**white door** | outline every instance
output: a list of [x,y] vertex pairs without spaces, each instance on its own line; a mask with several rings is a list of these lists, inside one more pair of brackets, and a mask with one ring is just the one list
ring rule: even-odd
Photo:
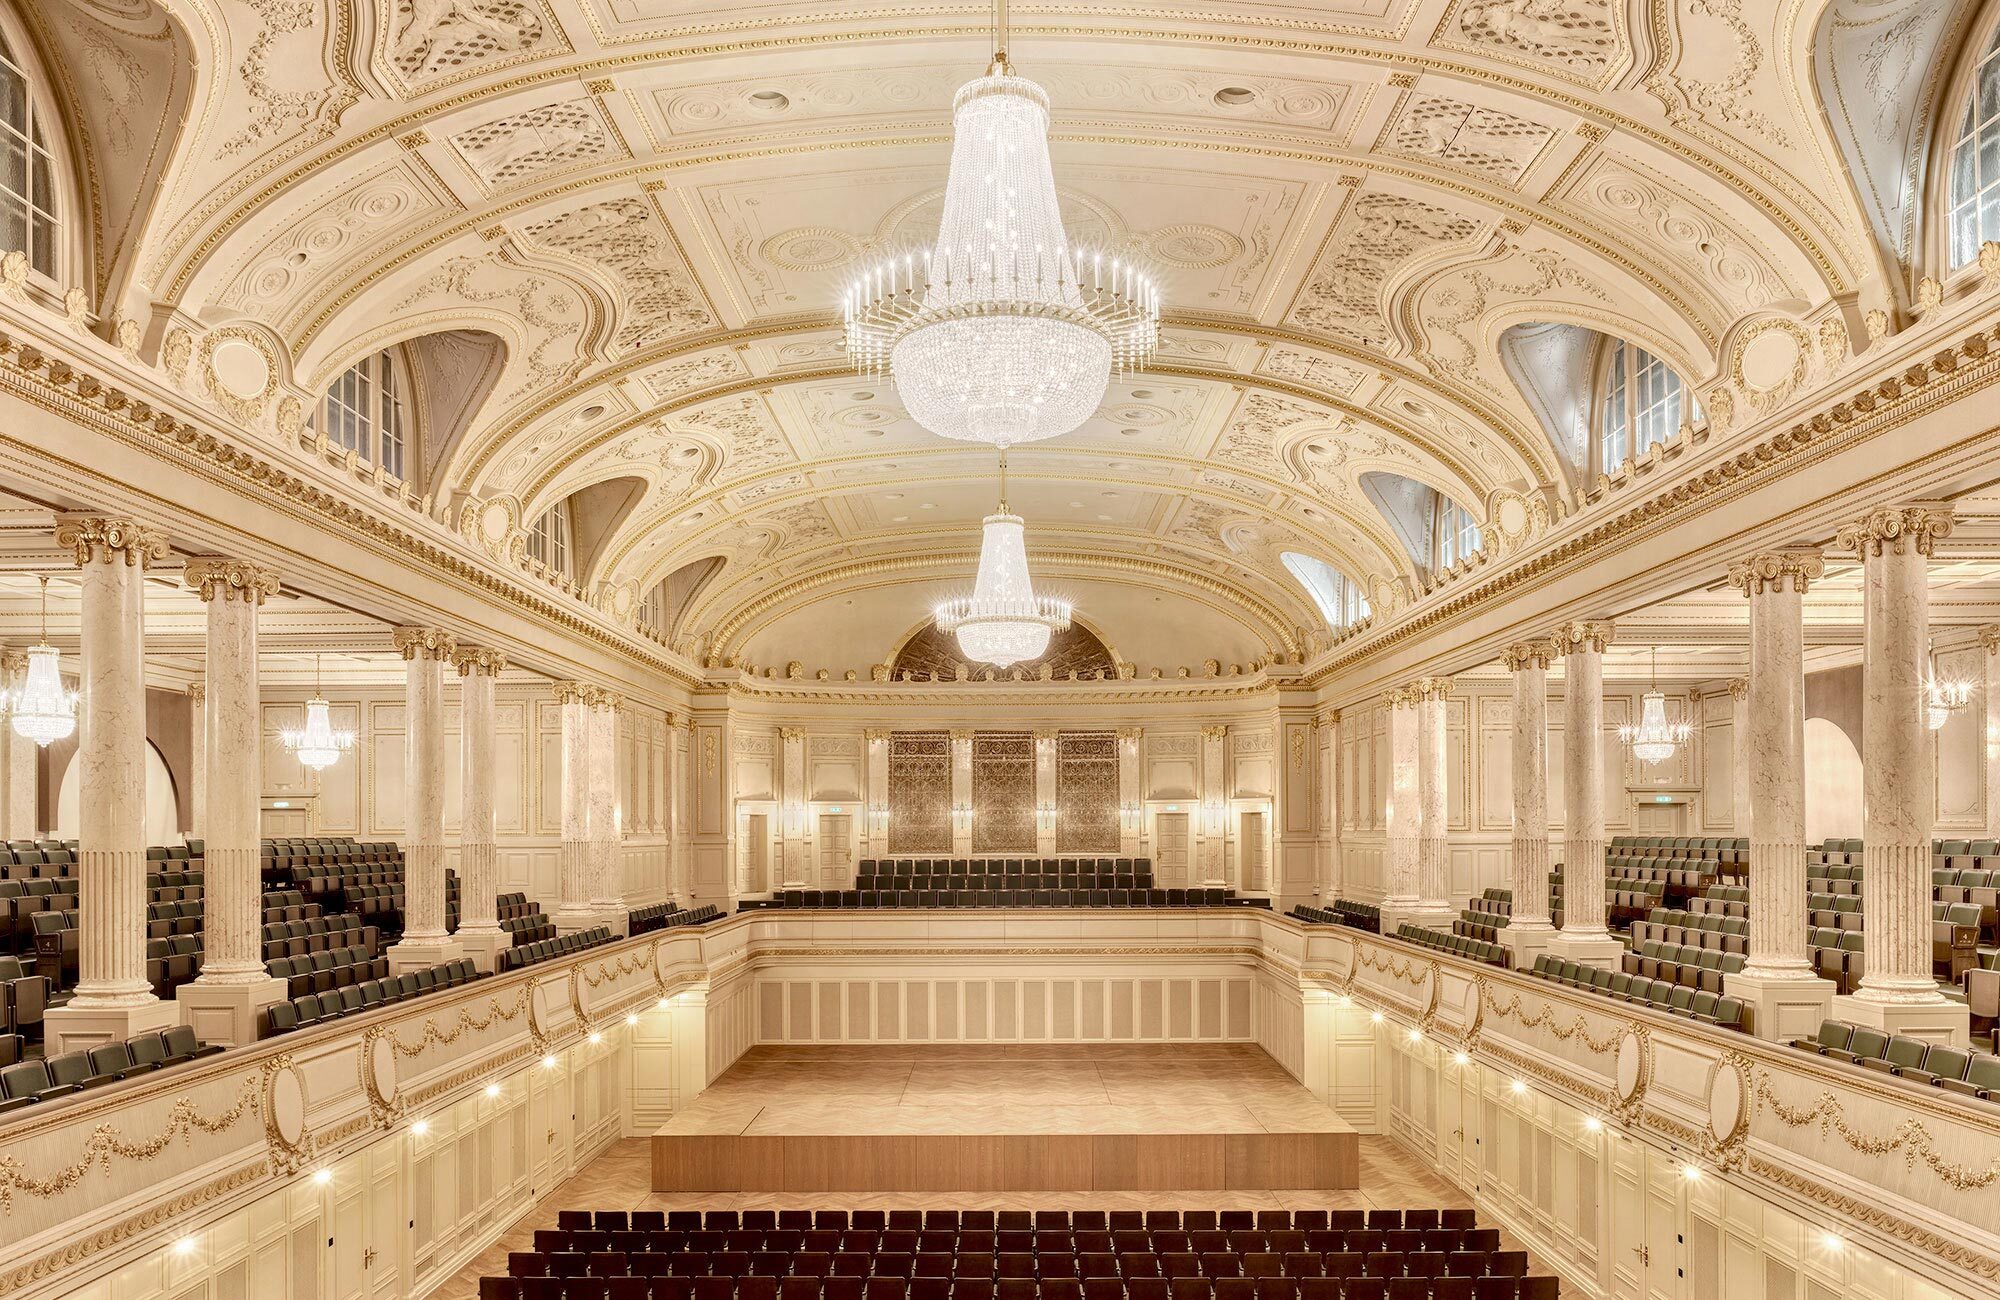
[[752,894],[764,892],[769,875],[770,842],[768,814],[752,813],[745,818],[745,842],[742,847],[744,867],[743,878],[743,892]]
[[818,882],[823,887],[845,888],[852,880],[852,814],[821,814],[818,820]]
[[1189,861],[1189,814],[1182,812],[1163,812],[1157,815],[1155,823],[1156,880],[1164,886],[1181,887],[1187,885]]
[[1269,865],[1268,845],[1265,831],[1266,815],[1263,811],[1247,811],[1241,814],[1239,829],[1239,840],[1243,869],[1241,873],[1244,888],[1253,891],[1265,891],[1269,889],[1268,869]]
[[1680,1292],[1680,1172],[1673,1162],[1656,1157],[1637,1144],[1614,1138],[1606,1143],[1610,1162],[1610,1295],[1620,1300],[1676,1300]]

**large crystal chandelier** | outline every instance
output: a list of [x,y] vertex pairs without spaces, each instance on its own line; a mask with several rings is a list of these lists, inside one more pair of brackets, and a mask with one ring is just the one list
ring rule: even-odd
[[1657,686],[1657,647],[1653,648],[1652,686],[1643,696],[1641,717],[1638,727],[1622,726],[1619,730],[1620,740],[1630,747],[1635,757],[1648,764],[1662,763],[1673,757],[1681,745],[1685,744],[1691,739],[1692,727],[1685,723],[1668,723],[1665,713],[1664,696]]
[[47,576],[41,579],[41,634],[39,642],[27,650],[27,668],[23,684],[9,699],[13,730],[17,734],[41,747],[69,737],[76,728],[77,693],[65,687],[61,675],[58,651],[48,643],[47,621]]
[[938,242],[927,252],[878,262],[850,286],[844,301],[848,354],[865,373],[889,372],[905,407],[921,426],[940,436],[1007,446],[1054,437],[1077,428],[1100,405],[1111,374],[1141,365],[1158,344],[1158,294],[1141,269],[1127,261],[1071,247],[1062,224],[1048,149],[1048,99],[1039,85],[1013,74],[1005,52],[1005,10],[999,5],[995,17],[996,54],[985,75],[962,86],[954,101],[954,140]]
[[960,649],[970,660],[991,663],[1003,668],[1040,657],[1046,650],[1052,634],[1070,626],[1071,606],[1067,601],[1034,594],[1025,551],[1023,518],[1008,512],[1005,487],[1005,454],[1001,459],[1001,493],[998,511],[984,519],[981,553],[973,594],[937,604],[933,614],[939,631],[955,634]]
[[286,729],[281,732],[282,743],[302,765],[314,771],[321,771],[337,762],[342,755],[354,745],[353,732],[333,729],[330,719],[330,705],[321,693],[319,656],[315,654],[315,693],[306,705],[305,726],[301,729]]
[[1939,676],[1933,653],[1924,685],[1924,699],[1928,729],[1935,731],[1943,728],[1953,714],[1967,707],[1972,700],[1973,684],[1968,680],[1943,678]]

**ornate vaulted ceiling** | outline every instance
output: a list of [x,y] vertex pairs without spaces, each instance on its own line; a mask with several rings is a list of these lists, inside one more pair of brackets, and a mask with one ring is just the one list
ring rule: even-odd
[[[679,632],[692,651],[845,668],[891,653],[936,593],[967,574],[993,493],[989,458],[916,429],[887,385],[845,368],[834,308],[842,281],[873,254],[922,244],[939,216],[953,90],[988,57],[987,7],[968,3],[707,3],[702,0],[113,0],[69,0],[34,19],[51,56],[174,67],[187,125],[171,143],[147,135],[165,102],[81,102],[94,174],[148,177],[131,230],[95,223],[105,313],[145,321],[150,349],[173,329],[246,324],[268,339],[286,382],[308,397],[368,349],[448,330],[427,382],[484,393],[433,459],[423,490],[473,528],[528,520],[561,496],[617,478],[645,489],[592,549],[590,586],[631,596],[688,562],[718,555],[728,562],[690,601]],[[1163,351],[1077,433],[1014,454],[1015,503],[1052,584],[1121,609],[1179,593],[1189,615],[1097,625],[1122,656],[1166,664],[1311,649],[1325,626],[1277,555],[1305,550],[1360,576],[1392,612],[1424,582],[1359,480],[1383,469],[1440,489],[1485,522],[1494,546],[1519,545],[1586,495],[1503,363],[1499,336],[1516,324],[1561,321],[1632,339],[1666,358],[1706,395],[1729,379],[1730,341],[1767,316],[1813,331],[1902,292],[1823,117],[1810,66],[1820,0],[1368,0],[1137,4],[1069,0],[1013,6],[1015,66],[1051,92],[1057,177],[1073,234],[1133,250],[1159,268],[1168,307]],[[813,608],[847,611],[834,642],[815,641]]]

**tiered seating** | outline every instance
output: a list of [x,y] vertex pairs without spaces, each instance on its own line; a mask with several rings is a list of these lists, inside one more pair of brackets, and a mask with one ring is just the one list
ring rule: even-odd
[[1332,909],[1349,925],[1374,933],[1380,933],[1381,923],[1380,908],[1374,905],[1346,899],[1337,898],[1332,901]]
[[[392,843],[362,842],[341,838],[271,839],[261,843],[261,869],[266,888],[297,889],[307,902],[318,903],[326,913],[352,912],[377,925],[390,940],[402,933],[403,865],[401,847]],[[448,877],[448,898],[455,893],[455,878]]]
[[511,935],[513,945],[517,946],[555,937],[555,926],[538,904],[530,902],[524,893],[500,894],[496,900],[496,912],[501,929]]
[[0,1112],[9,1111],[186,1062],[224,1050],[221,1046],[200,1044],[191,1028],[179,1026],[51,1058],[31,1058],[0,1071]]
[[508,948],[500,954],[499,970],[507,971],[573,955],[588,948],[611,942],[618,937],[605,927],[594,928]]
[[1512,966],[1511,950],[1502,945],[1457,933],[1440,931],[1405,922],[1399,925],[1395,937],[1400,939],[1467,959],[1502,966]]
[[557,1228],[536,1230],[533,1250],[509,1253],[507,1276],[481,1279],[482,1300],[1003,1300],[1555,1300],[1556,1278],[1528,1276],[1525,1252],[1502,1250],[1497,1230],[1476,1227],[1472,1210],[1028,1211],[782,1210],[559,1212]]
[[1909,1079],[1982,1100],[2000,1100],[2000,1056],[1938,1045],[1828,1018],[1814,1038],[1794,1040],[1792,1046],[1835,1060]]
[[1725,1028],[1742,1029],[1742,1005],[1739,999],[1665,979],[1622,971],[1616,972],[1543,954],[1529,973],[1586,991],[1594,992],[1649,1006],[1653,1010],[1684,1016]]
[[[1812,909],[1809,939],[1815,968],[1821,976],[1839,984],[1842,994],[1854,991],[1865,973],[1865,921],[1857,898],[1838,897],[1835,901],[1853,904],[1836,910]],[[1975,904],[1932,903],[1933,974],[1943,984],[1957,984],[1967,972],[1982,964],[1977,942],[1980,929],[1979,907]]]
[[1614,869],[1630,866],[1684,866],[1688,869],[1719,876],[1741,876],[1746,874],[1749,860],[1749,840],[1741,837],[1706,837],[1620,836],[1612,838],[1607,846],[1607,866]]
[[1338,913],[1329,909],[1303,904],[1299,904],[1294,906],[1288,914],[1296,919],[1314,924],[1347,924],[1346,919]]
[[458,959],[445,964],[391,978],[376,978],[324,992],[307,993],[273,1005],[266,1011],[263,1036],[286,1033],[443,989],[460,986],[483,976],[469,959]]
[[992,859],[864,859],[859,865],[856,888],[844,890],[785,889],[772,899],[744,902],[742,908],[1015,907],[1126,907],[1266,905],[1264,900],[1240,899],[1224,888],[1155,888],[1149,858],[996,858]]
[[628,935],[635,935],[665,928],[705,924],[720,917],[720,912],[713,904],[691,909],[682,909],[678,903],[668,902],[635,909],[628,914]]
[[1488,888],[1480,897],[1469,900],[1467,908],[1461,910],[1460,918],[1454,925],[1454,931],[1468,937],[1489,942],[1497,941],[1499,931],[1507,927],[1511,919],[1512,895],[1511,890],[1502,888]]

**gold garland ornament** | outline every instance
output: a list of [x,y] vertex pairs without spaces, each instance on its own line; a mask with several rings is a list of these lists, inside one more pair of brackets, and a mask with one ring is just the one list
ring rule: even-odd
[[503,1007],[496,1001],[489,999],[490,1014],[482,1020],[463,1007],[458,1010],[457,1023],[450,1031],[440,1031],[435,1020],[426,1019],[422,1036],[415,1044],[407,1044],[391,1030],[385,1033],[393,1050],[401,1057],[416,1057],[433,1045],[448,1046],[454,1043],[468,1031],[484,1031],[499,1023],[511,1023],[525,1013],[530,986],[522,985],[511,1007]]
[[99,1125],[83,1142],[84,1158],[43,1180],[28,1175],[20,1159],[13,1155],[0,1156],[0,1211],[12,1212],[16,1191],[40,1199],[51,1199],[73,1190],[94,1166],[109,1175],[114,1160],[147,1161],[157,1157],[177,1140],[185,1141],[197,1132],[211,1136],[227,1131],[248,1115],[261,1110],[261,1079],[246,1080],[235,1104],[213,1118],[204,1117],[192,1099],[183,1097],[173,1104],[166,1129],[151,1139],[136,1144],[124,1141],[115,1125]]
[[1914,1116],[1905,1117],[1888,1136],[1868,1136],[1847,1124],[1840,1099],[1832,1091],[1822,1091],[1814,1105],[1803,1110],[1786,1105],[1775,1093],[1768,1070],[1757,1071],[1756,1094],[1784,1124],[1794,1128],[1817,1126],[1822,1136],[1837,1135],[1852,1151],[1876,1157],[1901,1152],[1907,1169],[1921,1161],[1952,1188],[1960,1191],[1981,1190],[2000,1181],[2000,1157],[1979,1170],[1944,1159],[1926,1125]]
[[1504,1005],[1496,1000],[1490,990],[1482,988],[1482,1001],[1485,1010],[1503,1019],[1513,1020],[1526,1029],[1546,1027],[1555,1038],[1565,1042],[1577,1037],[1593,1055],[1602,1055],[1616,1050],[1627,1032],[1621,1028],[1605,1039],[1600,1040],[1590,1036],[1584,1016],[1579,1014],[1565,1024],[1557,1025],[1553,1002],[1531,1016],[1520,1012],[1520,995],[1514,993]]

